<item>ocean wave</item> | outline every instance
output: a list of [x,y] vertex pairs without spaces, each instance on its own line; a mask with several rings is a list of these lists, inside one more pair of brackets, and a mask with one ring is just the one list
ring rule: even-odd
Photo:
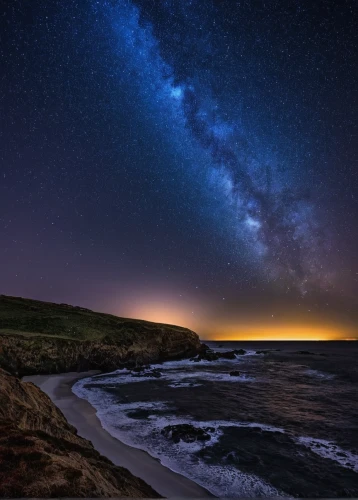
[[352,470],[358,473],[358,455],[350,451],[345,450],[341,448],[333,442],[325,440],[308,437],[299,437],[297,440],[298,443],[303,445],[307,447],[316,454],[320,456],[334,461],[338,463],[344,467]]
[[[225,427],[251,427],[274,432],[285,432],[280,428],[260,423],[228,421],[224,420],[196,421],[189,417],[183,418],[175,416],[175,409],[168,401],[152,402],[136,402],[120,404],[116,401],[116,397],[90,384],[92,378],[79,380],[73,387],[73,391],[77,396],[89,401],[96,410],[102,426],[106,430],[114,437],[129,445],[146,451],[151,455],[160,460],[162,464],[176,472],[181,473],[206,488],[213,494],[219,496],[240,496],[244,497],[269,496],[278,496],[283,495],[278,490],[255,475],[244,473],[234,467],[208,464],[194,454],[204,448],[213,446],[218,442],[223,433]],[[196,441],[189,443],[182,441],[175,443],[163,436],[161,432],[167,425],[190,424],[202,428],[209,427],[215,429],[210,432],[211,438],[209,442]]]
[[304,372],[305,374],[314,378],[316,378],[324,380],[331,380],[335,378],[336,377],[332,374],[326,373],[318,370],[310,369],[306,369]]
[[[141,382],[155,380],[163,380],[170,382],[169,387],[173,388],[186,387],[194,387],[202,385],[200,382],[204,380],[235,383],[240,382],[252,382],[256,379],[244,373],[236,376],[230,375],[230,371],[237,367],[232,364],[240,364],[240,360],[237,359],[233,360],[222,360],[214,362],[202,361],[194,363],[187,360],[167,362],[166,363],[153,365],[139,374],[133,372],[129,369],[124,368],[104,375],[102,374],[92,377],[87,383],[94,385],[108,386]],[[153,376],[153,371],[160,371],[161,376],[157,378]],[[215,366],[216,370],[209,369],[205,370],[206,366],[211,368]],[[228,368],[219,370],[217,365]]]
[[168,385],[169,387],[174,388],[190,388],[202,386],[204,384],[189,382],[183,382],[179,381]]

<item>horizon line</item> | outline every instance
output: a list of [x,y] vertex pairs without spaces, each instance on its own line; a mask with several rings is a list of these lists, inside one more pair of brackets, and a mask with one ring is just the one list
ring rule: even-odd
[[200,338],[201,341],[206,342],[239,342],[237,341],[244,342],[261,342],[265,341],[270,342],[283,342],[281,341],[288,342],[341,342],[358,341],[358,337],[354,338],[348,338],[326,339],[251,339],[204,339]]

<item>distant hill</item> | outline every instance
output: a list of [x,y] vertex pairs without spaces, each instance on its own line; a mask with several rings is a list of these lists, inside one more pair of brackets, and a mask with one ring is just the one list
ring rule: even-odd
[[19,375],[42,373],[56,373],[69,371],[90,369],[113,370],[125,364],[138,364],[158,362],[173,359],[178,359],[196,354],[200,349],[200,340],[196,333],[182,327],[139,320],[120,318],[112,315],[96,312],[80,307],[0,295],[0,367]]

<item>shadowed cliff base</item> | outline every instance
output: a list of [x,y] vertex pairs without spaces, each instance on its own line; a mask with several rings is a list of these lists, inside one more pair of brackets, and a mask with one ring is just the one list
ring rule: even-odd
[[0,497],[152,497],[159,497],[159,494],[142,480],[134,476],[126,469],[115,465],[95,450],[91,442],[78,436],[75,428],[69,424],[59,409],[51,402],[50,398],[32,383],[26,383],[0,369]]

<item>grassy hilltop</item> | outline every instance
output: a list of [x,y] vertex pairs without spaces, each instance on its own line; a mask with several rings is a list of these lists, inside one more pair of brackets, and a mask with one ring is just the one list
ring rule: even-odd
[[129,338],[138,331],[145,329],[149,333],[160,328],[164,328],[173,331],[190,331],[178,326],[157,323],[141,320],[121,318],[113,315],[97,312],[82,307],[65,304],[59,304],[23,298],[0,295],[0,334],[18,334],[26,336],[40,335],[77,340],[101,340],[106,337],[115,339],[120,335],[122,340]]
[[20,374],[47,373],[56,373],[74,370],[94,369],[113,370],[124,364],[150,363],[186,357],[196,353],[201,348],[198,336],[191,330],[177,326],[117,317],[66,304],[58,304],[1,295],[0,300],[0,366],[14,373]]

